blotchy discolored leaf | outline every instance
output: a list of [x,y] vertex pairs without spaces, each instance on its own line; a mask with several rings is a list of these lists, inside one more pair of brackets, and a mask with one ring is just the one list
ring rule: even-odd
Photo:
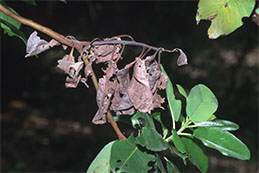
[[155,160],[155,156],[144,151],[141,151],[136,144],[135,141],[133,134],[127,139],[125,140],[119,140],[114,143],[112,147],[111,152],[110,164],[112,171],[133,172],[147,172],[152,168],[147,164],[150,162]]
[[215,1],[215,0],[211,1],[205,0],[200,0],[198,5],[198,9],[196,17],[197,24],[201,20],[206,19],[204,20],[209,20],[212,22],[210,27],[208,30],[208,34],[210,39],[215,39],[222,35],[228,35],[242,25],[243,25],[243,23],[241,19],[244,17],[249,17],[255,5],[255,0],[235,0],[231,1],[227,0],[219,0]]

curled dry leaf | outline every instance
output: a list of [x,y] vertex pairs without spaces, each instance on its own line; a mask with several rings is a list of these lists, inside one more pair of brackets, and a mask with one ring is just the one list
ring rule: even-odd
[[136,62],[134,66],[133,72],[133,76],[131,80],[130,84],[128,88],[128,92],[130,100],[132,101],[135,108],[141,112],[146,112],[150,113],[153,108],[152,102],[153,98],[152,97],[152,93],[149,86],[149,82],[148,75],[145,64],[145,61],[140,59],[141,58],[136,58]]
[[52,40],[49,42],[46,41],[37,36],[37,31],[34,31],[30,36],[28,40],[26,49],[27,55],[26,53],[25,57],[28,57],[36,55],[43,52],[47,50],[51,47],[58,45],[59,45],[59,42],[55,41],[57,40]]
[[102,124],[106,123],[106,114],[108,109],[110,105],[110,100],[114,92],[113,87],[114,87],[112,82],[108,81],[110,80],[105,77],[107,76],[103,76],[103,77],[99,79],[98,86],[97,94],[96,99],[98,107],[99,108],[92,121],[95,124]]
[[187,56],[186,55],[181,49],[177,48],[175,50],[180,52],[180,54],[177,60],[177,65],[180,66],[188,64],[187,60]]

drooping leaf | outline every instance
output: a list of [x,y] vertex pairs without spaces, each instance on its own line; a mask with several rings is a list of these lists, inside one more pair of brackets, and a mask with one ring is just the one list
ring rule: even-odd
[[207,121],[195,124],[200,127],[217,127],[221,129],[222,130],[230,131],[234,131],[238,129],[239,129],[239,125],[233,122],[225,120],[221,120],[217,119],[212,121]]
[[244,17],[248,17],[250,16],[255,5],[255,0],[235,0],[231,1],[227,0],[215,0],[211,1],[205,0],[200,0],[198,5],[198,9],[196,17],[197,24],[201,20],[206,19],[204,20],[209,20],[211,21],[211,25],[209,29],[208,30],[208,35],[210,39],[215,39],[222,35],[228,35],[239,27],[243,25],[242,18]]
[[188,64],[187,60],[188,62],[186,54],[180,49],[178,48],[174,49],[180,52],[180,54],[177,60],[177,65],[180,66]]
[[181,85],[177,84],[176,83],[177,88],[180,93],[180,94],[186,98],[187,98],[187,94],[185,90]]
[[180,100],[176,100],[175,97],[172,83],[164,69],[162,65],[160,65],[161,71],[168,77],[167,84],[166,92],[169,108],[171,114],[176,122],[178,121],[180,116],[181,110],[181,102]]
[[202,84],[198,84],[192,88],[187,98],[186,112],[192,122],[196,123],[206,121],[210,118],[217,109],[218,105],[218,104],[217,100],[215,96],[209,88]]
[[110,173],[110,158],[112,145],[113,145],[115,141],[113,141],[104,146],[104,147],[98,154],[92,162],[89,167],[87,171],[85,172],[90,173],[95,173],[99,172],[106,173]]
[[125,140],[119,140],[114,143],[111,150],[110,165],[112,171],[116,171],[131,172],[147,172],[152,168],[147,164],[151,161],[154,161],[155,159],[154,155],[149,154],[145,151],[141,151],[136,144],[135,141],[133,134],[127,139]]
[[177,168],[175,164],[173,164],[170,160],[166,159],[166,164],[167,172],[170,173],[180,173],[179,169]]
[[232,134],[227,131],[223,130],[219,128],[212,127],[208,128],[204,127],[200,127],[195,130],[193,135],[198,139],[202,141],[205,146],[216,149],[217,150],[222,154],[226,156],[236,158],[242,160],[249,160],[250,158],[250,152],[246,145],[236,137]]
[[149,150],[155,151],[159,151],[166,150],[167,148],[167,144],[162,137],[156,130],[152,117],[147,114],[143,113],[137,113],[131,118],[133,126],[139,125],[137,126],[141,127],[142,125],[142,133],[137,137],[136,138],[137,144],[138,142],[141,146],[145,147]]
[[36,0],[21,0],[31,5],[36,6],[37,5],[35,1]]
[[173,136],[172,141],[176,148],[182,153],[186,153],[186,149],[180,138],[175,130],[175,129],[172,130],[172,134]]
[[201,147],[195,142],[192,139],[184,137],[181,139],[183,143],[184,144],[188,154],[188,158],[199,170],[203,172],[207,172],[209,162],[208,159],[207,155],[206,155]]

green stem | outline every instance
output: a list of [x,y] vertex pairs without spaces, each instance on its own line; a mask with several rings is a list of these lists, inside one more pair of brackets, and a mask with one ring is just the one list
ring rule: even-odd
[[191,136],[191,134],[187,133],[177,133],[180,137],[180,135],[185,136]]

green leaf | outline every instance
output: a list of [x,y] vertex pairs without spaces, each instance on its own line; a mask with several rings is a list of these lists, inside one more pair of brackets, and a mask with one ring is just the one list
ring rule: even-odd
[[207,155],[206,155],[201,147],[195,142],[192,139],[184,137],[181,139],[185,146],[188,153],[188,158],[199,170],[203,172],[207,172],[209,162],[208,159]]
[[200,0],[198,5],[198,9],[196,17],[197,24],[201,20],[206,19],[204,20],[209,20],[211,21],[211,25],[209,29],[208,30],[208,35],[210,39],[215,39],[222,35],[226,35],[229,34],[238,28],[243,25],[242,18],[244,17],[248,17],[250,16],[255,5],[255,0],[215,0],[210,0],[212,1],[206,0]]
[[141,112],[137,113],[132,117],[132,123],[136,125],[136,124],[140,123],[139,126],[142,126],[142,131],[141,135],[136,138],[136,140],[141,146],[145,147],[149,150],[155,151],[159,151],[166,150],[167,148],[167,144],[162,137],[156,130],[152,117],[145,113],[139,113]]
[[180,94],[186,98],[187,98],[187,94],[185,90],[181,85],[177,84],[176,83],[177,88],[180,93]]
[[191,90],[189,95],[187,98],[186,112],[192,122],[196,123],[206,121],[210,118],[217,109],[218,105],[218,104],[217,100],[215,96],[209,88],[202,84],[201,84],[194,86]]
[[33,0],[21,0],[31,5],[36,6],[37,6],[36,2]]
[[217,127],[221,129],[222,130],[230,131],[234,131],[238,129],[239,129],[239,125],[233,122],[225,120],[221,120],[217,119],[217,120],[210,121],[200,122],[202,123],[197,123],[196,126],[203,127]]
[[4,30],[4,33],[6,33],[10,36],[15,36],[19,38],[23,41],[26,46],[27,42],[27,39],[24,33],[18,30],[16,27],[9,23],[1,19],[0,18],[1,26]]
[[154,119],[160,123],[162,128],[164,138],[165,137],[166,137],[168,133],[168,129],[166,127],[163,123],[161,119],[160,112],[156,112],[151,115]]
[[170,160],[166,159],[166,163],[167,171],[169,173],[180,173],[179,169],[177,168],[175,164],[173,164]]
[[112,146],[111,150],[110,165],[112,171],[120,171],[118,170],[125,172],[146,172],[152,168],[147,164],[151,161],[154,161],[155,159],[154,155],[152,155],[140,150],[137,146],[135,142],[135,140],[133,134],[127,139],[125,140],[119,140],[115,142]]
[[184,165],[188,164],[186,162],[186,160],[188,157],[187,153],[183,153],[183,154],[178,151],[172,146],[168,143],[168,148],[172,151],[170,152],[175,153],[178,157],[182,158]]
[[149,150],[154,151],[159,151],[166,150],[167,148],[167,144],[162,137],[156,130],[152,129],[153,128],[144,127],[140,136],[136,137],[136,141],[143,147],[145,147]]
[[113,145],[115,141],[111,141],[113,142],[108,143],[99,153],[92,162],[87,171],[85,172],[90,173],[98,172],[106,173],[110,173],[110,158],[112,145]]
[[195,130],[193,135],[198,139],[202,141],[205,146],[216,149],[222,154],[226,156],[236,158],[242,160],[249,160],[250,158],[250,152],[246,145],[236,137],[232,134],[227,131],[223,130],[219,128],[215,128],[211,127],[209,128],[201,127],[200,127]]
[[[6,35],[7,34],[9,36],[15,36],[19,38],[26,44],[27,44],[27,39],[23,32],[22,32],[19,30],[21,26],[21,23],[13,19],[2,12],[0,10],[0,25]],[[6,7],[10,10],[17,14],[19,14],[16,11],[9,7]]]
[[186,151],[185,147],[180,138],[175,130],[175,129],[172,130],[172,134],[173,136],[172,141],[177,149],[182,153],[186,153]]
[[67,0],[58,0],[60,1],[66,4],[67,4]]
[[166,92],[169,108],[171,115],[176,122],[178,122],[180,116],[182,104],[181,106],[181,100],[176,100],[175,97],[172,83],[169,77],[165,71],[162,65],[160,65],[161,70],[168,78],[167,83],[167,87]]
[[166,171],[160,158],[158,154],[156,152],[156,164],[159,169],[162,173],[166,173]]
[[155,129],[155,126],[153,121],[151,117],[147,113],[137,112],[138,113],[134,114],[132,118],[131,119],[131,120],[133,127],[138,129],[138,127],[148,127],[154,129]]

